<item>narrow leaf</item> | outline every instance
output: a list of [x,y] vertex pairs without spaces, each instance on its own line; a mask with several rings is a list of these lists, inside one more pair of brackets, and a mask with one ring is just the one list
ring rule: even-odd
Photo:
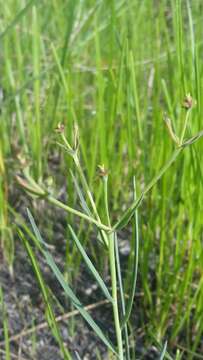
[[84,308],[82,304],[73,292],[72,290],[66,281],[64,277],[57,266],[52,257],[48,251],[43,251],[43,253],[46,259],[48,265],[49,265],[66,294],[71,300],[73,304],[77,309],[83,317],[92,328],[97,335],[104,343],[109,349],[115,353],[115,350],[110,342],[96,323],[86,310]]
[[161,352],[159,360],[163,360],[165,356],[167,347],[167,342],[165,342],[162,352]]
[[78,352],[76,350],[74,353],[77,360],[82,360]]
[[190,145],[194,143],[198,140],[203,136],[203,130],[201,130],[201,131],[196,134],[196,135],[185,141],[182,145],[182,147],[185,147]]
[[86,264],[88,268],[96,280],[104,294],[107,299],[111,302],[113,301],[113,300],[103,280],[94,266],[86,253],[79,240],[77,236],[71,226],[69,226],[70,231],[73,239],[76,245]]
[[46,242],[44,242],[44,240],[42,238],[38,228],[36,225],[35,221],[31,213],[27,207],[26,211],[27,210],[28,217],[30,222],[35,235],[37,239],[41,246],[42,245],[47,246]]
[[31,261],[32,265],[34,271],[41,290],[45,304],[46,304],[46,309],[48,317],[48,323],[57,341],[64,356],[64,359],[69,360],[73,359],[68,351],[64,346],[63,343],[57,323],[55,317],[49,297],[48,289],[47,288],[44,282],[40,269],[33,251],[31,247],[25,237],[23,233],[18,229],[18,234],[21,239],[23,242],[29,257]]
[[[70,287],[59,269],[54,261],[54,260],[50,253],[40,248],[45,258],[47,263],[50,267],[66,294],[71,300],[73,304],[87,322],[92,328],[97,335],[104,343],[109,349],[115,353],[115,350],[113,346],[93,319],[89,314],[84,308],[82,304],[74,293]],[[34,220],[34,219],[29,211],[28,210],[28,214],[31,215],[30,220],[31,218],[31,224],[36,237],[40,244],[46,244],[42,238],[38,228]]]
[[91,217],[92,215],[90,210],[87,204],[87,203],[84,198],[82,190],[81,190],[77,180],[73,173],[72,172],[71,170],[71,175],[73,180],[76,191],[80,200],[81,206],[85,213],[87,213],[87,215]]

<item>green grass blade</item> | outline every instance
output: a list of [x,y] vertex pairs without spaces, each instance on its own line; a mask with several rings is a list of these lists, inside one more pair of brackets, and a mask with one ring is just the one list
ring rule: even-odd
[[[131,312],[133,304],[135,293],[136,286],[137,280],[138,265],[139,255],[139,234],[138,215],[138,211],[136,208],[134,217],[135,237],[135,251],[133,261],[133,265],[131,282],[131,290],[126,308],[126,313],[122,322],[122,328],[128,322]],[[134,196],[136,200],[135,182],[135,178],[134,180]]]
[[[119,253],[118,242],[117,235],[115,232],[115,253],[117,269],[118,279],[119,290],[120,294],[121,302],[122,316],[124,317],[126,313],[125,302],[125,296],[123,288],[122,278],[120,262]],[[126,360],[130,360],[130,351],[129,340],[127,324],[126,323],[123,327],[124,327],[124,334],[125,350]],[[122,327],[122,323],[121,326]]]
[[[162,350],[162,345],[157,340],[153,332],[152,334],[150,330],[150,334],[159,350],[160,350],[161,354],[160,352],[160,356],[162,356],[162,353],[165,357],[165,359],[170,360],[174,360],[174,358],[168,353],[167,348],[167,340],[165,343],[163,348]],[[161,359],[160,357],[159,360]]]
[[27,4],[16,16],[6,28],[0,35],[0,40],[2,40],[7,34],[10,31],[17,25],[22,18],[26,15],[30,8],[32,6],[37,2],[39,1],[37,0],[30,0]]
[[186,94],[186,90],[187,90],[186,86],[185,71],[184,57],[183,42],[183,28],[182,9],[182,5],[181,0],[176,0],[175,3],[176,26],[176,31],[177,50],[179,70],[180,73],[182,89],[184,94]]
[[2,319],[3,325],[3,331],[5,347],[5,360],[11,360],[10,346],[9,339],[9,335],[8,322],[7,313],[4,302],[3,293],[1,286],[0,288],[0,311]]
[[86,253],[79,240],[77,236],[71,226],[69,226],[70,231],[73,239],[76,245],[86,264],[88,268],[96,280],[98,284],[106,297],[111,303],[113,300],[103,280],[94,266]]
[[[71,300],[73,304],[80,313],[82,316],[92,328],[97,335],[104,343],[109,349],[115,353],[115,348],[114,350],[113,346],[93,319],[89,314],[84,308],[82,304],[72,290],[66,281],[64,277],[54,261],[53,257],[51,255],[48,251],[41,249],[42,252],[46,260],[47,264],[48,264],[55,275],[62,288],[64,289],[65,293]],[[36,237],[40,244],[45,244],[44,240],[43,240],[35,222],[33,217],[31,215],[31,224]],[[29,214],[30,216],[30,212],[28,212]]]
[[[78,2],[77,0],[72,0],[68,3],[67,16],[68,14],[67,22],[67,26],[65,34],[64,40],[61,57],[60,61],[58,64],[62,77],[64,77],[63,73],[63,69],[65,65],[67,54],[69,49],[69,45],[72,31],[74,26],[75,18],[75,13]],[[61,88],[58,83],[56,83],[54,91],[55,96],[53,97],[55,98],[53,112],[53,121],[55,121],[56,112],[59,99],[61,91]],[[55,54],[56,56],[56,51]]]
[[55,319],[55,315],[54,314],[49,296],[48,290],[45,283],[44,282],[37,260],[31,247],[25,237],[23,233],[18,229],[18,234],[21,239],[22,240],[29,257],[31,261],[32,265],[34,271],[43,296],[44,301],[46,305],[46,308],[48,316],[48,323],[57,341],[64,356],[64,360],[72,360],[72,358],[70,354],[66,348],[64,347],[63,343],[57,323]]
[[34,110],[35,122],[33,128],[33,155],[35,159],[36,165],[35,173],[37,179],[42,178],[42,131],[41,127],[42,123],[41,119],[40,102],[40,97],[41,95],[40,90],[41,84],[39,79],[40,71],[40,31],[38,15],[37,11],[36,6],[33,6],[32,11],[32,31],[33,35],[32,40],[32,51],[33,73],[35,80],[33,83],[34,105]]

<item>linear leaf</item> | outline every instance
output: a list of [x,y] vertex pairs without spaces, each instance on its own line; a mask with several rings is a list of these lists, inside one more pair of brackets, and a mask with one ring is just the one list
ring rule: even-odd
[[64,356],[64,359],[69,360],[73,359],[72,358],[68,350],[64,347],[63,343],[57,323],[55,319],[55,317],[49,297],[48,291],[45,283],[44,282],[40,269],[33,251],[31,247],[25,237],[23,233],[19,230],[18,231],[19,236],[23,242],[29,257],[31,261],[32,265],[34,271],[41,290],[46,307],[48,318],[48,323],[57,341]]
[[35,235],[37,239],[41,246],[43,244],[45,246],[47,246],[46,242],[44,242],[44,240],[42,238],[38,228],[36,225],[36,224],[32,215],[28,208],[26,209],[27,211],[28,217],[32,227]]
[[200,131],[195,135],[189,139],[185,141],[182,145],[182,147],[185,147],[190,145],[194,143],[200,139],[203,135],[203,130]]
[[87,204],[87,203],[84,198],[82,190],[81,190],[77,180],[73,173],[72,172],[71,170],[71,175],[73,180],[76,191],[80,200],[81,206],[87,215],[92,216],[92,214]]
[[43,253],[46,259],[47,263],[50,267],[54,273],[57,279],[61,285],[64,290],[66,294],[70,298],[74,305],[83,317],[92,328],[97,335],[104,343],[109,349],[115,353],[115,350],[110,342],[96,323],[86,310],[84,308],[82,304],[73,292],[69,285],[68,284],[65,280],[64,277],[55,263],[52,257],[48,251],[43,251]]
[[[44,250],[40,248],[45,258],[47,263],[50,267],[66,294],[71,300],[73,304],[87,322],[92,328],[97,335],[112,352],[116,353],[116,352],[113,346],[103,332],[96,323],[86,310],[84,308],[82,304],[74,293],[70,287],[59,269],[54,261],[54,260],[49,251]],[[31,216],[31,224],[36,237],[40,244],[46,244],[42,238],[38,228],[30,212],[28,212]]]
[[103,280],[94,266],[86,253],[79,240],[77,236],[71,226],[69,226],[70,231],[73,239],[76,245],[86,264],[89,269],[99,285],[105,296],[111,303],[113,300],[110,294],[108,289],[105,284]]
[[77,351],[73,352],[75,353],[75,356],[77,360],[82,360],[78,352]]
[[165,342],[162,352],[161,352],[159,360],[163,360],[165,356],[167,347],[167,342]]

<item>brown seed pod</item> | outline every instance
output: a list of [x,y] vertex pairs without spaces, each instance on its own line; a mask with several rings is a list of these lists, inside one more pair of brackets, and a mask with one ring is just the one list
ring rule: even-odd
[[187,94],[184,99],[183,102],[182,107],[187,110],[191,109],[192,107],[196,105],[196,101],[194,100],[190,94]]
[[57,127],[55,129],[56,132],[59,133],[63,133],[65,128],[64,124],[60,123],[58,123]]
[[105,167],[104,164],[96,166],[98,167],[98,173],[99,177],[104,178],[102,177],[107,177],[108,175],[108,171]]

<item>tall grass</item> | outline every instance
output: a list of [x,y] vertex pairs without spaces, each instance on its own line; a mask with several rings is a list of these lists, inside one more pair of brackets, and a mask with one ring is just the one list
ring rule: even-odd
[[[80,129],[80,140],[83,169],[95,196],[96,205],[103,219],[106,215],[102,193],[103,187],[96,177],[98,163],[109,169],[110,213],[114,214],[113,225],[129,207],[133,198],[132,179],[135,174],[138,194],[142,192],[170,157],[174,146],[163,120],[165,112],[172,122],[177,135],[181,138],[186,112],[182,105],[183,99],[188,92],[198,102],[191,113],[184,139],[190,138],[202,129],[202,9],[200,0],[182,2],[178,0],[154,2],[149,0],[141,1],[53,1],[46,2],[32,1],[8,1],[2,4],[2,18],[0,29],[1,53],[0,63],[2,76],[0,85],[2,95],[0,121],[0,227],[5,256],[11,265],[13,260],[9,249],[13,249],[12,227],[13,215],[8,216],[8,208],[17,206],[12,197],[16,190],[15,174],[25,165],[29,164],[30,175],[39,184],[53,177],[54,193],[59,192],[61,183],[66,183],[68,203],[73,209],[76,202],[74,183],[70,176],[63,176],[73,165],[69,157],[61,155],[54,130],[59,122],[65,124],[65,136],[70,142],[73,125],[76,120]],[[175,352],[180,346],[188,358],[195,358],[194,353],[200,351],[202,331],[202,173],[201,165],[202,141],[198,141],[184,152],[147,194],[139,208],[141,222],[140,227],[141,236],[138,281],[143,293],[142,308],[140,312],[140,326],[145,326],[146,343],[155,341],[152,335],[160,342],[168,338],[168,348]],[[90,228],[86,229],[85,221],[80,223],[80,230],[84,244],[88,243]],[[128,293],[131,282],[129,269],[125,274],[125,288]],[[76,250],[70,247],[67,268],[75,258]],[[51,162],[58,158],[57,173],[52,170]],[[132,268],[133,257],[130,255],[128,267]],[[90,243],[92,254],[96,258],[95,251]],[[34,215],[39,219],[40,211]],[[100,265],[102,269],[103,261],[101,256]],[[72,224],[74,218],[68,218]],[[80,260],[79,256],[77,262],[79,268]]]

